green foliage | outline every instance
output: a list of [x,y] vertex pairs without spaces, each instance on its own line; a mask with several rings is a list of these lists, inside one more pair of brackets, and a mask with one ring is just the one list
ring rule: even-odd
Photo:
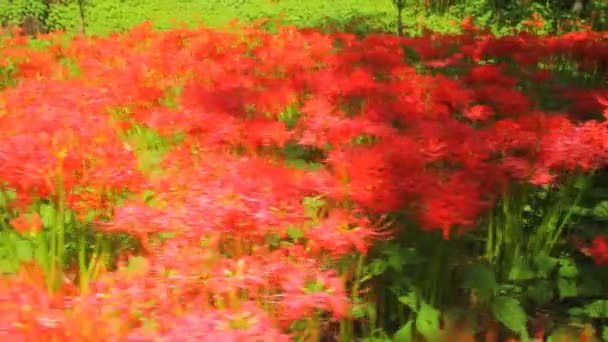
[[[362,1],[352,0],[342,0],[337,3],[323,1],[296,1],[292,0],[273,2],[266,0],[212,0],[206,1],[184,0],[157,0],[153,1],[135,0],[89,0],[86,7],[87,19],[86,17],[87,32],[94,34],[104,34],[124,31],[146,20],[151,20],[158,29],[165,29],[176,26],[177,21],[192,25],[197,22],[197,18],[207,25],[220,26],[235,18],[245,22],[268,17],[275,17],[285,12],[283,21],[288,24],[296,24],[302,26],[317,26],[327,17],[342,22],[358,16],[377,18],[388,18],[392,10],[390,0],[377,1],[369,0]],[[76,30],[79,26],[78,6],[74,1],[66,4],[54,6],[51,16],[52,20],[71,30]]]
[[440,330],[440,319],[441,315],[440,311],[426,303],[422,302],[417,313],[415,325],[418,332],[428,341],[438,341],[440,338],[439,334]]
[[414,323],[413,321],[409,321],[396,332],[393,338],[393,342],[409,342],[413,340],[413,327]]
[[492,308],[495,318],[511,330],[517,332],[523,332],[526,330],[527,316],[519,301],[515,298],[504,296],[498,296],[493,301]]
[[477,298],[481,301],[485,302],[490,300],[495,294],[498,289],[498,284],[493,270],[489,267],[485,265],[475,265],[465,273],[463,280],[462,287],[474,291]]
[[46,4],[46,0],[6,0],[1,2],[0,3],[0,24],[7,25],[18,25],[24,16],[32,16],[44,21],[48,8]]
[[[476,0],[470,1],[434,0],[427,6],[423,2],[412,0],[397,2],[393,0],[312,0],[308,1],[288,0],[202,0],[84,0],[86,32],[99,35],[124,31],[146,20],[151,20],[159,30],[174,27],[178,21],[191,25],[201,19],[206,25],[221,26],[234,19],[246,22],[262,18],[282,16],[283,23],[301,26],[315,26],[344,28],[348,25],[353,32],[364,33],[370,30],[398,31],[396,3],[404,4],[401,14],[402,30],[407,34],[419,34],[424,26],[440,32],[455,32],[459,29],[457,22],[468,16],[474,17],[477,25],[491,27],[494,32],[502,34],[525,28],[525,21],[534,13],[541,15],[546,25],[535,30],[541,33],[555,32],[562,21],[577,17],[558,3],[534,1],[527,5],[515,1],[497,0]],[[17,24],[27,15],[37,17],[49,30],[62,29],[77,32],[81,26],[78,0],[11,0],[0,3],[0,23]],[[605,12],[607,5],[598,0],[591,3],[585,17],[591,18],[591,10],[596,10],[593,23],[597,28],[604,27],[607,20]]]
[[[413,341],[420,337],[430,341],[439,340],[442,330],[442,321],[450,310],[459,308],[466,312],[461,316],[489,315],[512,333],[525,335],[527,322],[536,309],[546,309],[558,315],[567,315],[567,320],[608,319],[606,273],[580,259],[564,242],[568,230],[584,218],[592,223],[605,222],[608,218],[608,202],[604,193],[602,200],[589,204],[581,196],[590,186],[571,178],[563,187],[547,189],[521,187],[507,194],[476,233],[451,241],[443,241],[440,236],[410,228],[406,217],[396,217],[404,233],[399,239],[379,246],[359,271],[350,290],[355,294],[361,284],[373,284],[379,293],[373,300],[357,293],[353,316],[366,322],[366,341],[387,339],[376,336],[376,327],[392,327],[393,341]],[[344,28],[358,18],[363,19],[349,29],[360,34],[374,29],[397,31],[395,0],[283,0],[276,2],[265,0],[87,0],[85,9],[87,33],[100,34],[126,30],[145,20],[151,20],[158,29],[171,28],[179,20],[191,25],[199,19],[209,26],[220,26],[234,18],[247,21],[284,14],[282,21],[287,24]],[[491,27],[498,34],[524,29],[524,20],[536,13],[545,18],[545,25],[536,32],[545,34],[555,32],[563,18],[573,17],[554,4],[533,2],[528,6],[503,0],[440,1],[427,8],[417,1],[406,1],[401,16],[404,34],[418,34],[426,27],[445,32],[457,32],[459,20],[469,15],[474,16],[477,24]],[[80,25],[78,1],[55,2],[48,8],[43,0],[16,0],[0,3],[0,23],[16,25],[27,15],[44,21],[47,28],[77,31]],[[46,229],[57,225],[66,230],[66,258],[81,258],[86,270],[92,269],[92,256],[100,255],[101,244],[95,235],[81,236],[71,213],[59,214],[55,204],[42,203],[37,207]],[[4,245],[0,246],[0,272],[15,272],[20,262],[35,259],[48,270],[48,235],[46,231],[34,238],[15,234],[6,223],[1,232]],[[142,170],[152,172],[168,149],[179,141],[181,137],[164,137],[142,126],[135,126],[123,137],[139,153]],[[313,161],[319,152],[289,144],[282,152],[291,165],[303,168],[320,167]],[[313,221],[320,216],[327,203],[319,197],[306,199],[307,214]],[[0,68],[0,88],[10,83],[13,70],[10,65]],[[132,259],[126,272],[144,272],[146,266],[142,259]],[[298,119],[299,112],[287,111],[280,117],[290,125]],[[303,238],[302,230],[288,228],[289,239],[296,241]],[[561,107],[549,99],[540,106]],[[165,105],[171,107],[176,105],[168,93]],[[15,213],[2,212],[4,222]],[[124,240],[115,245],[129,245]],[[563,73],[572,76],[571,69]],[[602,5],[591,3],[598,9]],[[290,243],[279,239],[277,243]]]

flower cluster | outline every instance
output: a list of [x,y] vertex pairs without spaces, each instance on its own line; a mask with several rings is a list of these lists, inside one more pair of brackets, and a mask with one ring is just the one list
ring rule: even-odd
[[[343,33],[326,34],[284,26],[274,35],[255,27],[221,31],[202,28],[156,32],[147,23],[125,34],[72,40],[66,45],[58,35],[45,38],[50,47],[44,50],[28,49],[21,37],[3,41],[0,68],[14,67],[17,84],[0,91],[0,177],[3,189],[17,191],[15,207],[24,212],[10,222],[17,232],[39,231],[43,225],[38,215],[24,213],[33,199],[48,199],[84,216],[91,209],[109,212],[94,218],[96,232],[129,234],[140,240],[143,254],[119,266],[117,271],[103,273],[81,294],[68,280],[57,293],[48,294],[39,269],[30,265],[0,288],[0,336],[13,340],[151,341],[161,337],[163,341],[288,341],[296,334],[307,339],[318,336],[319,321],[348,317],[348,276],[329,269],[340,259],[354,253],[366,254],[373,242],[394,232],[385,216],[396,211],[406,211],[423,230],[441,229],[447,239],[454,230],[473,229],[478,219],[512,182],[555,183],[565,172],[584,172],[604,166],[608,157],[608,124],[601,118],[607,104],[600,89],[572,92],[560,85],[553,69],[564,57],[575,61],[582,68],[605,68],[608,57],[607,35],[598,33],[543,37],[528,35],[498,38],[469,28],[462,35],[403,38],[379,33],[362,38]],[[166,149],[154,175],[140,167],[146,151],[129,140],[141,130],[152,130],[164,139]],[[571,112],[544,111],[542,94],[547,88],[559,95],[567,91]],[[117,203],[117,193],[135,195]]]

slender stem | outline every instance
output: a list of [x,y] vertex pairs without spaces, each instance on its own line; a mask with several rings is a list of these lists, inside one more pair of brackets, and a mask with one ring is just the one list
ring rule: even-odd
[[41,251],[39,255],[43,255],[45,259],[37,261],[40,263],[45,274],[48,274],[50,270],[51,265],[48,256],[49,251],[48,248],[48,240],[47,235],[45,231],[40,231],[37,237],[37,243],[36,247],[37,249],[41,249]]
[[[79,274],[79,279],[80,289],[82,293],[88,293],[89,275],[88,269],[86,263],[86,237],[83,231],[79,229],[78,232],[78,252]],[[91,264],[94,260],[94,258],[91,258]]]
[[496,214],[495,214],[493,209],[489,211],[488,220],[488,232],[485,249],[486,259],[492,264],[495,260],[495,235],[494,231],[495,227],[495,218]]
[[57,268],[56,262],[57,248],[57,237],[56,226],[52,226],[50,233],[51,238],[50,245],[49,258],[50,266],[49,275],[47,279],[47,286],[50,292],[54,287],[54,283],[56,278]]
[[580,189],[577,193],[574,201],[570,207],[569,207],[568,211],[558,227],[552,237],[547,244],[546,248],[549,253],[561,237],[562,233],[566,226],[570,221],[571,218],[574,213],[574,210],[578,205],[582,199],[584,193],[584,189]]
[[50,291],[54,291],[57,290],[61,283],[61,276],[63,271],[64,263],[65,233],[65,195],[64,183],[62,174],[63,170],[63,158],[60,157],[57,165],[58,175],[56,182],[56,196],[55,201],[56,209],[53,226],[51,230],[50,273],[48,280],[48,286]]

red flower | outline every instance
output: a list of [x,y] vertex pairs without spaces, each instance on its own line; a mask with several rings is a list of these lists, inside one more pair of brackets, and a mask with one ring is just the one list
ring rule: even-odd
[[15,230],[21,234],[33,233],[37,233],[42,229],[43,225],[42,219],[38,213],[31,213],[29,214],[21,214],[17,217],[10,220],[9,223]]

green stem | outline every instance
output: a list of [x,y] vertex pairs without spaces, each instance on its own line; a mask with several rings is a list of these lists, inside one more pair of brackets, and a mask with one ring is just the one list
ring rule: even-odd
[[49,260],[50,266],[49,275],[47,279],[47,284],[48,290],[52,292],[54,288],[55,278],[56,280],[57,267],[56,263],[57,247],[57,235],[56,228],[57,227],[53,226],[50,231],[51,239],[50,243]]
[[493,209],[489,211],[488,220],[488,233],[485,246],[485,256],[489,263],[494,263],[496,256],[495,250],[496,246],[495,237],[495,218],[496,214],[495,214]]
[[[86,237],[83,231],[79,229],[78,244],[78,253],[79,275],[79,283],[81,292],[85,293],[88,292],[89,272],[88,268],[86,264]],[[95,258],[94,259],[94,255],[91,259],[91,264],[93,263]]]
[[52,231],[51,244],[51,270],[48,284],[51,291],[55,290],[59,287],[64,265],[65,231],[65,191],[63,188],[63,180],[60,176],[57,182],[57,210]]
[[[351,291],[351,298],[356,301],[358,300],[359,292],[361,284],[360,279],[361,281],[365,257],[362,253],[357,258],[354,277],[352,284]],[[348,341],[352,340],[353,334],[353,324],[354,324],[352,319],[344,319],[340,321],[340,341]]]
[[557,243],[561,236],[566,226],[570,221],[574,212],[574,210],[578,205],[582,199],[585,189],[579,189],[575,198],[574,202],[570,206],[564,218],[560,223],[556,231],[551,238],[547,244],[546,249],[549,253]]
[[49,252],[48,247],[48,242],[47,235],[45,231],[42,231],[38,233],[37,239],[37,243],[36,248],[42,249],[39,255],[45,256],[43,260],[38,260],[42,267],[44,272],[44,274],[48,275],[51,265],[49,262],[48,254]]

